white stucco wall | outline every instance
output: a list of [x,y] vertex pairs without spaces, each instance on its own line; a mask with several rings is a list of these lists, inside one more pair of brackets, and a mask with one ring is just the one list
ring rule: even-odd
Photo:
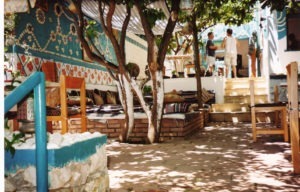
[[296,61],[297,61],[299,65],[298,66],[298,71],[300,71],[300,50],[296,51],[286,51],[287,49],[287,38],[286,36],[280,40],[279,41],[279,49],[278,51],[279,61],[281,64],[281,65],[285,67],[287,65],[291,62]]
[[127,38],[125,46],[126,56],[126,62],[132,62],[138,64],[140,67],[140,73],[138,77],[138,79],[141,79],[146,77],[145,73],[144,73],[146,65],[147,65],[147,45],[146,41],[132,33],[127,33]]

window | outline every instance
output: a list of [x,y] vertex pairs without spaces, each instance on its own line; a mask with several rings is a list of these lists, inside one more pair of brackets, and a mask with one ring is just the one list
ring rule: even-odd
[[300,17],[300,13],[295,13],[293,14],[287,14],[287,50],[289,51],[293,51],[297,50],[300,51]]

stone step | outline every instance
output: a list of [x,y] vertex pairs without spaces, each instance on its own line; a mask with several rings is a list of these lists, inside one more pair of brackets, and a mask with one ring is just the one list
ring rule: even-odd
[[251,122],[251,112],[249,111],[247,112],[210,112],[209,115],[209,121],[212,122]]
[[[249,84],[250,86],[249,80],[254,78],[245,78],[238,78],[226,79],[224,93],[224,104],[212,104],[209,116],[210,121],[219,122],[251,122],[251,109],[249,108],[250,100],[250,89]],[[265,78],[258,77],[260,78],[255,78],[254,77],[255,88],[255,103],[264,103],[268,102],[268,93],[267,82]],[[270,120],[274,119],[273,114],[271,113],[259,113],[257,117],[258,117],[261,122],[266,122]]]
[[[250,95],[246,95],[248,96],[224,96],[224,103],[250,103]],[[255,98],[255,103],[267,103],[268,101],[268,95],[264,94],[262,95],[256,95]]]
[[[226,80],[225,85],[225,90],[228,89],[232,89],[245,88],[249,88],[250,86],[249,87],[250,83],[249,85],[249,79],[245,80],[235,81],[230,80]],[[265,88],[266,86],[266,81],[264,80],[256,80],[254,83],[255,88]],[[240,78],[239,78],[237,79],[242,79]]]
[[[249,88],[237,88],[233,89],[225,89],[225,93],[224,96],[248,96],[250,95],[250,91]],[[265,87],[260,87],[262,88],[255,88],[255,91],[256,95],[262,95],[267,94],[267,91]]]
[[261,77],[257,77],[259,78],[237,78],[227,79],[225,83],[224,96],[224,103],[250,103],[250,86],[249,88],[250,83],[250,79],[254,79],[255,87],[255,102],[257,103],[261,103],[268,102],[268,92],[266,79]]
[[[212,122],[247,122],[251,123],[251,112],[249,111],[244,112],[240,111],[241,112],[210,112],[209,115],[209,121]],[[256,116],[257,120],[262,123],[266,122],[270,122],[270,121],[274,122],[275,117],[274,112],[266,113],[262,112],[258,112]]]
[[231,82],[240,82],[238,83],[245,82],[249,82],[250,79],[254,79],[255,82],[265,82],[266,80],[266,78],[262,77],[248,78],[250,77],[245,77],[243,78],[228,78],[227,77],[226,82],[230,83]]
[[242,68],[244,69],[239,69],[238,71],[238,75],[244,77],[248,77],[248,68]]
[[212,104],[211,107],[211,112],[243,112],[250,111],[249,104],[243,103],[245,104],[241,103],[226,103],[222,104]]

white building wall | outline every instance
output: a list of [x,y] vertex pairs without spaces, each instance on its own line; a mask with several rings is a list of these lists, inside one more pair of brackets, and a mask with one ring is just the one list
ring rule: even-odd
[[300,51],[287,51],[287,36],[286,15],[282,12],[277,13],[275,10],[274,12],[267,15],[267,26],[266,24],[267,31],[267,35],[265,39],[267,47],[264,59],[265,63],[268,63],[269,69],[269,74],[286,74],[286,65],[293,61],[297,61],[300,64]]
[[298,62],[298,71],[300,71],[300,50],[298,51],[286,51],[287,49],[287,37],[286,35],[283,39],[279,40],[279,48],[278,53],[279,57],[279,61],[281,64],[281,65],[285,67],[285,66],[291,62],[296,61]]
[[140,73],[138,77],[138,79],[141,79],[146,77],[145,72],[145,68],[147,64],[147,45],[146,41],[136,35],[131,33],[127,33],[127,37],[125,46],[126,56],[126,63],[131,62],[138,64],[140,68]]

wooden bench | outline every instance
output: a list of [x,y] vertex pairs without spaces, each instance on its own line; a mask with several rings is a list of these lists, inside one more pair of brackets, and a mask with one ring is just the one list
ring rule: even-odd
[[[255,89],[254,85],[254,81],[252,78],[250,81],[250,101],[251,113],[252,133],[253,141],[256,141],[257,137],[257,135],[262,134],[279,134],[284,136],[284,141],[288,142],[288,138],[287,117],[287,108],[285,103],[276,102],[272,103],[255,103],[255,95],[254,91]],[[259,126],[257,123],[257,119],[256,117],[257,113],[275,113],[275,119],[274,123],[270,124],[270,126],[266,126],[265,124]],[[280,115],[280,121],[279,118],[279,113]],[[280,124],[279,126],[277,125]]]

